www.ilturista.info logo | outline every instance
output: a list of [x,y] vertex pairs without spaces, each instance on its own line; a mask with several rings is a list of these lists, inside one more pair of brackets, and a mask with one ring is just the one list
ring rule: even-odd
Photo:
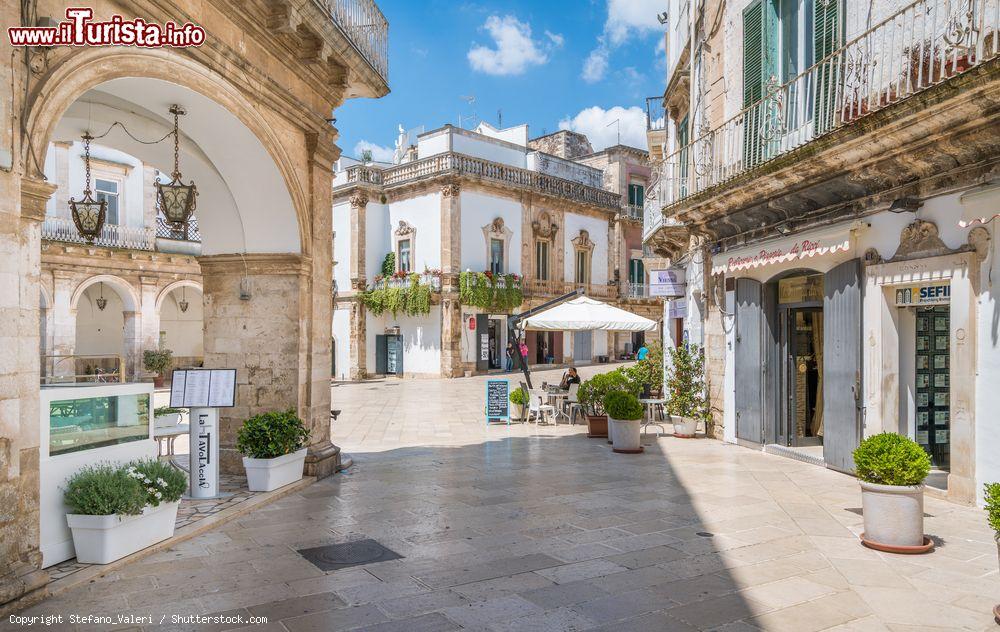
[[13,46],[136,46],[150,48],[199,46],[205,42],[205,30],[200,26],[189,22],[182,25],[169,21],[164,24],[151,23],[139,18],[129,20],[119,15],[113,15],[109,21],[93,21],[93,10],[89,8],[66,8],[66,20],[53,27],[8,27],[9,40]]

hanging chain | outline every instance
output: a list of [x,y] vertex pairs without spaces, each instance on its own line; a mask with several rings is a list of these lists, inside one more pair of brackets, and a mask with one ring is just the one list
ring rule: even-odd
[[174,126],[173,130],[174,142],[174,173],[172,174],[174,179],[179,181],[181,177],[179,170],[179,144],[178,121],[178,111],[176,108],[172,108],[174,116]]
[[90,151],[90,144],[92,137],[89,131],[84,134],[83,138],[85,146],[85,187],[84,194],[88,196],[91,192],[91,174]]

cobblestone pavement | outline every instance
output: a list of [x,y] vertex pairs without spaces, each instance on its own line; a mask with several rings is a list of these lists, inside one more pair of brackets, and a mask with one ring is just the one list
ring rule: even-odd
[[[252,629],[285,632],[344,630],[430,632],[466,629],[492,632],[589,630],[614,631],[769,630],[799,632],[818,630],[997,630],[990,610],[1000,599],[997,552],[981,511],[927,498],[926,530],[939,544],[932,554],[920,556],[888,555],[862,548],[857,539],[861,521],[859,489],[853,478],[818,467],[706,439],[650,438],[644,455],[614,455],[604,440],[586,438],[582,427],[518,425],[486,427],[481,414],[483,378],[337,385],[334,404],[343,411],[334,437],[355,459],[356,466],[211,532],[126,567],[94,583],[49,600],[23,614],[127,614],[153,617],[226,612],[235,617],[267,616],[268,623]],[[299,549],[366,538],[374,539],[405,557],[325,573],[295,552]],[[235,627],[180,624],[146,629],[219,630]],[[129,626],[81,625],[78,629],[125,629]]]

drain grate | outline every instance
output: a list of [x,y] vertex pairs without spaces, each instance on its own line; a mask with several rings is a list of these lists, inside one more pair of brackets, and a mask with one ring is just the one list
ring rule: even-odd
[[325,572],[390,560],[401,559],[402,556],[372,539],[361,540],[298,550],[297,552],[318,568]]

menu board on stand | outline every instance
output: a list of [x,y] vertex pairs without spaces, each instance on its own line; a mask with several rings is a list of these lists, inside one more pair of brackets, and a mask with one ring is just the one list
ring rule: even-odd
[[197,499],[221,498],[231,495],[219,493],[219,449],[218,440],[219,408],[235,406],[236,382],[236,369],[177,369],[172,372],[170,407],[189,409],[190,429],[189,471],[190,475],[189,497]]

